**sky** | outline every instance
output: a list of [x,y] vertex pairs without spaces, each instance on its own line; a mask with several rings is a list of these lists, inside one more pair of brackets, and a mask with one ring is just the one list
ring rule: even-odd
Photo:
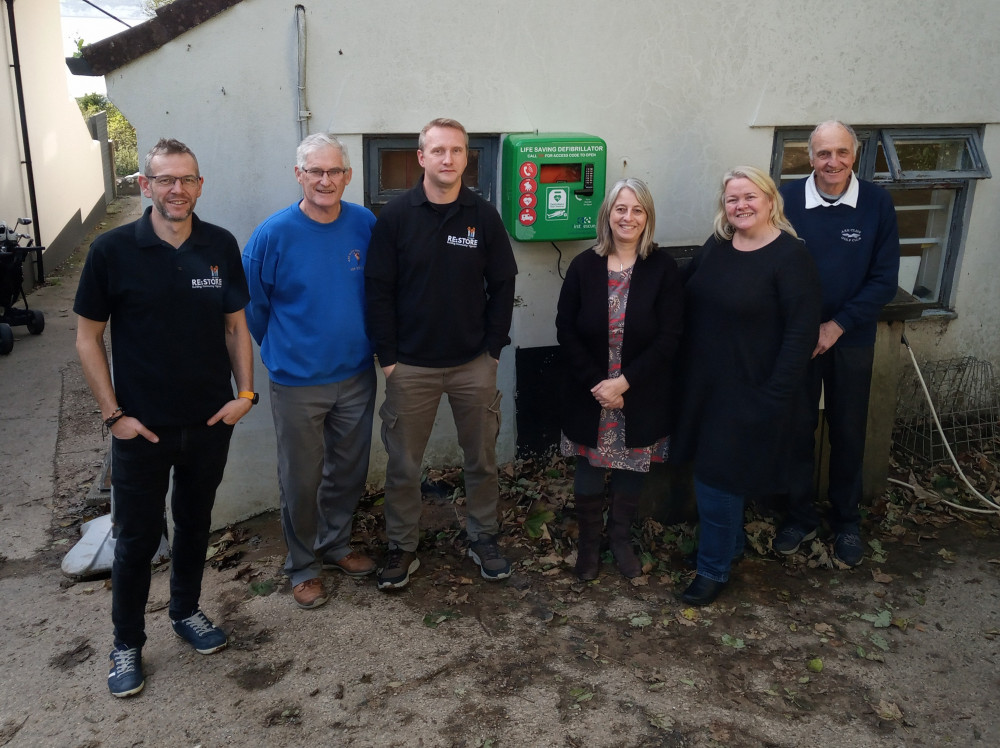
[[[77,50],[76,39],[81,38],[87,43],[92,43],[125,30],[126,26],[114,20],[81,0],[60,0],[63,45],[65,57],[72,56]],[[142,13],[140,0],[92,0],[93,4],[103,8],[132,27],[149,19]],[[73,76],[66,72],[70,95],[76,98],[92,92],[107,93],[103,77]]]

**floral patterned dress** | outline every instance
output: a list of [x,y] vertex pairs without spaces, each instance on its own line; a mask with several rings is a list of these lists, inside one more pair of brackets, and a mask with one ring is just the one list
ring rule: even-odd
[[[630,448],[626,446],[625,433],[626,426],[622,410],[616,408],[601,410],[596,448],[577,444],[561,434],[560,451],[563,456],[577,456],[586,458],[592,466],[648,473],[651,462],[665,462],[669,452],[669,436],[664,437],[649,447]],[[621,358],[626,308],[633,267],[620,272],[608,270],[609,340],[609,351],[608,378],[621,377]]]

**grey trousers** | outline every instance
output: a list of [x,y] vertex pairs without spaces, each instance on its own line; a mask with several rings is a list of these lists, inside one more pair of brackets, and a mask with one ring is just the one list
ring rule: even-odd
[[497,363],[487,352],[472,361],[456,367],[438,368],[417,367],[398,363],[386,383],[386,399],[380,410],[382,439],[388,455],[386,473],[384,509],[389,546],[415,552],[419,539],[419,521],[422,507],[420,485],[423,456],[433,425],[442,394],[447,394],[464,458],[464,475],[468,516],[466,526],[469,539],[474,542],[482,534],[497,534],[499,527],[497,513],[499,492],[495,450],[500,424],[500,393],[496,387]]
[[276,430],[282,530],[288,551],[284,568],[293,586],[318,576],[324,562],[338,560],[348,554],[354,512],[364,488],[368,470],[376,385],[374,367],[344,381],[323,385],[292,387],[270,382],[272,413]]

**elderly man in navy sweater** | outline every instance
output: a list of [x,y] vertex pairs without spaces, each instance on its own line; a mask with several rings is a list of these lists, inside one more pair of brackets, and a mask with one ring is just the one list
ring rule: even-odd
[[813,173],[781,187],[786,214],[817,263],[822,287],[822,314],[818,340],[799,396],[797,433],[791,457],[791,490],[787,516],[772,545],[778,553],[793,555],[803,542],[815,538],[820,519],[815,507],[814,439],[822,390],[830,443],[829,489],[829,524],[834,536],[834,554],[845,566],[857,566],[863,558],[859,507],[862,494],[862,472],[876,325],[880,309],[894,297],[897,286],[899,259],[899,237],[894,207],[889,192],[852,174],[859,140],[851,127],[837,120],[820,123],[809,137],[809,156]]

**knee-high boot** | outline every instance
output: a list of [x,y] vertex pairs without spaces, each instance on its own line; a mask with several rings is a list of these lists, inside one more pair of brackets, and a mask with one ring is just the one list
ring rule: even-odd
[[579,532],[576,567],[575,572],[580,579],[586,581],[596,579],[599,573],[600,559],[600,547],[604,524],[603,510],[604,500],[604,495],[582,495],[577,494],[574,498],[579,528]]
[[632,521],[637,511],[639,500],[639,495],[628,495],[616,492],[612,496],[608,522],[608,535],[611,549],[620,572],[627,578],[634,578],[642,575],[641,565],[632,545],[631,538]]

